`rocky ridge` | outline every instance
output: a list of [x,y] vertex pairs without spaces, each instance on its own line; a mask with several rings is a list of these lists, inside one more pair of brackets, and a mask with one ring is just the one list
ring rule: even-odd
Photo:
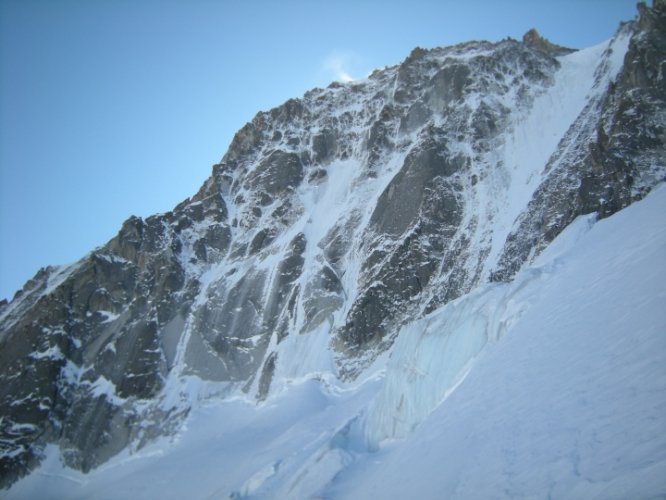
[[377,71],[365,80],[316,89],[256,117],[237,133],[227,152],[198,193],[165,214],[127,220],[116,237],[71,266],[42,269],[9,304],[0,305],[0,403],[0,483],[6,486],[36,466],[46,444],[57,444],[67,465],[87,472],[127,447],[136,449],[157,436],[175,432],[195,399],[242,392],[260,401],[292,379],[305,376],[333,376],[352,380],[393,342],[400,328],[490,280],[508,281],[579,215],[595,212],[604,218],[643,197],[666,173],[666,5],[660,0],[652,8],[640,6],[638,20],[623,24],[609,43],[572,53],[531,33],[524,41],[474,42],[433,50],[415,49],[402,64]]

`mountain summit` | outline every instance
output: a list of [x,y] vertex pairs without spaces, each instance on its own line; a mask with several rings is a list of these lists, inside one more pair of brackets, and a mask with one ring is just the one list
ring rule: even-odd
[[[116,237],[70,266],[42,268],[0,312],[0,484],[6,487],[34,470],[53,449],[67,467],[88,473],[121,453],[133,453],[162,437],[178,435],[192,410],[203,401],[244,397],[260,403],[303,380],[349,383],[365,380],[412,327],[483,289],[507,286],[580,216],[593,213],[601,220],[644,198],[666,175],[666,137],[666,8],[661,0],[652,8],[641,6],[638,20],[624,23],[609,42],[575,52],[546,41],[533,29],[521,41],[475,42],[430,50],[416,49],[401,64],[374,72],[367,79],[315,89],[268,112],[260,112],[240,130],[200,191],[165,214],[126,220]],[[368,435],[371,442],[405,435],[410,429],[397,422],[394,431]],[[452,361],[451,384],[466,366]],[[466,353],[475,356],[485,340]],[[386,412],[378,420],[398,418]]]
[[544,51],[554,56],[566,55],[575,51],[576,50],[556,45],[541,36],[534,27],[527,32],[524,35],[522,40],[524,44]]

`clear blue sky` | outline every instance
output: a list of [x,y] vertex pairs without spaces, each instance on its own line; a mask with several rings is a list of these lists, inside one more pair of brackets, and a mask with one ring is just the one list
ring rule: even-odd
[[575,47],[591,46],[611,37],[621,20],[632,19],[636,13],[634,0],[345,1],[295,1],[19,0],[0,0],[0,298],[10,298],[42,265],[71,263],[110,239],[129,215],[145,216],[169,210],[196,191],[225,152],[234,133],[258,111],[269,109],[316,86],[324,86],[334,79],[364,76],[373,69],[401,62],[415,46],[436,47],[476,39],[499,40],[508,36],[519,38],[532,26],[555,43]]

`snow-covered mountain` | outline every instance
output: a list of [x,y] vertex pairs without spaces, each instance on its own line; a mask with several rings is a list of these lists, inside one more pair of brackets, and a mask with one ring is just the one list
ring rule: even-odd
[[[578,52],[554,45],[531,30],[522,41],[476,42],[432,50],[415,49],[401,65],[376,71],[365,80],[319,88],[255,118],[239,132],[198,193],[166,214],[127,220],[115,239],[68,267],[42,269],[0,312],[0,479],[5,487],[36,468],[8,494],[25,498],[46,488],[57,496],[127,497],[119,488],[121,478],[136,496],[184,497],[176,485],[196,484],[194,496],[275,498],[344,497],[366,498],[377,489],[402,497],[475,496],[603,496],[643,486],[645,495],[665,494],[664,475],[664,338],[664,189],[607,220],[599,222],[646,196],[666,175],[666,4],[659,0],[650,8],[639,4],[639,19],[623,24],[608,42]],[[630,428],[629,417],[640,419],[640,430]]]

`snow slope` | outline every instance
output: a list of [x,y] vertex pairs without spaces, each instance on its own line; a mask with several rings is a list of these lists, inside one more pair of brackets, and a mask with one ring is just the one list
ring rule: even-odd
[[525,114],[517,113],[511,126],[512,131],[501,149],[492,153],[487,182],[480,184],[473,214],[485,213],[477,232],[485,236],[490,235],[490,250],[482,275],[486,279],[496,267],[507,238],[522,213],[550,169],[557,166],[548,166],[549,161],[558,151],[559,143],[587,106],[593,109],[603,97],[610,82],[614,81],[621,68],[630,38],[630,33],[620,33],[610,41],[557,58],[562,67],[555,75],[553,85],[536,98]]
[[[461,498],[650,498],[666,496],[666,239],[663,214],[666,209],[666,189],[662,187],[647,199],[591,227],[589,218],[578,219],[531,268],[526,269],[504,294],[522,314],[497,342],[490,342],[472,363],[467,376],[447,398],[444,385],[439,389],[445,399],[405,441],[386,443],[342,476],[330,491],[333,498]],[[413,357],[414,361],[400,370],[421,370],[422,381],[409,388],[384,388],[384,398],[397,399],[396,390],[424,399],[423,390],[433,385],[423,366],[436,366],[432,358],[455,359],[462,351],[450,351],[444,339],[456,332],[422,330],[421,338],[430,334],[444,338],[431,351],[419,350],[419,334],[392,364]],[[433,377],[441,377],[442,367],[434,369]]]
[[661,186],[645,199],[598,223],[591,215],[579,219],[555,240],[533,265],[523,270],[512,283],[487,285],[436,311],[424,319],[404,327],[387,360],[380,358],[364,380],[349,385],[325,377],[291,383],[260,406],[241,399],[210,400],[195,406],[177,439],[157,442],[132,455],[125,452],[87,475],[63,467],[54,448],[40,468],[8,491],[7,498],[435,498],[650,498],[666,496],[666,224],[666,187]]

